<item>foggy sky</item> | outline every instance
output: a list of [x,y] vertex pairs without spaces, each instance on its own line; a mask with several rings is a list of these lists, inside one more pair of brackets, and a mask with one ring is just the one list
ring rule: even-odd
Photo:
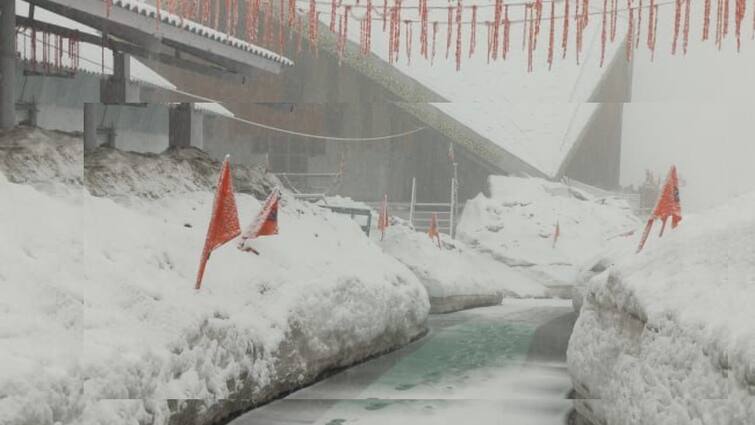
[[648,168],[665,177],[668,167],[675,163],[687,184],[680,189],[684,208],[690,211],[708,208],[729,198],[755,189],[755,42],[750,40],[751,26],[743,30],[743,44],[741,53],[737,54],[735,39],[731,36],[720,53],[710,44],[702,45],[699,41],[700,35],[694,30],[690,36],[690,50],[688,55],[674,57],[670,55],[671,34],[667,32],[658,34],[658,52],[653,64],[644,53],[634,62],[632,103],[625,106],[622,142],[621,181],[623,185],[640,183],[644,178],[644,169]]

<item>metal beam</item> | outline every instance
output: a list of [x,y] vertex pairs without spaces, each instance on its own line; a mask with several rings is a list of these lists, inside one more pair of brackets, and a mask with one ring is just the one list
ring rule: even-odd
[[233,79],[241,83],[245,80],[243,76],[215,66],[181,58],[175,54],[171,54],[151,51],[130,43],[113,39],[109,37],[104,40],[99,36],[44,22],[34,20],[21,16],[16,16],[16,26],[36,29],[41,31],[62,36],[66,38],[75,38],[82,42],[98,46],[104,45],[111,50],[130,54],[136,57],[159,62],[168,65],[202,74],[227,81]]
[[209,62],[217,64],[232,72],[254,75],[257,69],[279,74],[283,65],[274,59],[227,44],[222,40],[216,40],[204,35],[166,23],[157,24],[157,20],[153,17],[140,14],[122,7],[112,7],[109,17],[101,0],[27,0],[28,2],[74,20],[91,27],[152,51],[158,52],[166,46],[191,54]]
[[15,9],[16,7],[15,0],[0,0],[0,45],[0,127],[5,129],[15,127],[16,123],[15,98],[16,72],[16,44],[15,21],[16,16]]

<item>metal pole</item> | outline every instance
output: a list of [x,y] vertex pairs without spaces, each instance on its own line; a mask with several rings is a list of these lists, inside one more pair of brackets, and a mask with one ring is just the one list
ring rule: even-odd
[[416,177],[413,177],[412,180],[411,199],[410,204],[409,221],[410,225],[414,226],[414,218],[416,198]]
[[0,6],[2,15],[0,15],[0,127],[5,129],[15,127],[16,123],[15,101],[16,67],[16,29],[15,25],[16,17],[16,0],[0,0]]
[[[458,217],[458,188],[459,184],[458,177],[458,163],[454,161],[453,165],[454,173],[453,195],[452,208],[454,213],[454,217]],[[450,231],[451,238],[455,238],[455,227],[452,222],[452,227]]]
[[454,225],[454,201],[455,185],[456,181],[455,178],[452,178],[451,183],[451,196],[449,212],[449,236],[454,237],[453,233]]

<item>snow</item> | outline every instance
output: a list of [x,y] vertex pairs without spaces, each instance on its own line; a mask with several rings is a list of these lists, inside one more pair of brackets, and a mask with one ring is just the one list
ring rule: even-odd
[[198,102],[193,104],[195,109],[207,112],[226,117],[232,118],[236,116],[229,110],[220,104],[213,102]]
[[[444,235],[441,236],[443,249],[439,249],[436,243],[425,233],[415,231],[402,221],[394,218],[394,223],[386,230],[385,239],[379,243],[384,251],[409,267],[425,286],[431,299],[438,298],[461,295],[488,295],[499,294],[509,297],[541,297],[545,295],[545,288],[535,280],[514,270],[510,267],[470,248],[460,241],[451,240]],[[379,231],[373,234],[379,239]]]
[[[640,224],[624,200],[614,197],[598,197],[565,184],[534,178],[490,176],[490,198],[481,194],[466,203],[457,228],[458,239],[479,251],[484,252],[549,286],[561,286],[573,284],[579,275],[584,264],[611,246],[617,235],[636,229]],[[560,225],[560,236],[554,248],[553,239],[556,223]]]
[[[444,0],[429,0],[429,21],[439,23],[436,45],[437,51],[434,65],[420,56],[420,23],[413,23],[413,57],[409,65],[406,55],[405,35],[406,29],[402,23],[399,60],[395,65],[398,70],[437,93],[448,102],[434,104],[448,115],[549,176],[554,176],[596,105],[586,103],[603,76],[605,68],[615,56],[623,54],[623,36],[618,36],[614,43],[608,42],[606,49],[606,66],[600,67],[600,16],[594,14],[584,33],[583,52],[578,65],[575,59],[576,41],[572,19],[566,59],[562,59],[561,39],[563,19],[556,19],[553,69],[548,71],[547,50],[550,10],[544,10],[538,49],[534,53],[534,71],[527,73],[527,51],[522,49],[522,23],[524,8],[512,6],[510,11],[511,27],[511,49],[507,60],[487,63],[487,30],[484,22],[493,20],[494,7],[482,7],[478,8],[477,45],[475,56],[468,57],[470,27],[465,25],[463,33],[463,56],[460,73],[455,70],[454,52],[456,40],[455,27],[450,54],[446,60],[446,27],[448,2]],[[382,21],[375,21],[373,27],[372,52],[383,60],[388,61],[388,31],[382,32]],[[358,44],[360,39],[359,24],[349,25],[349,39]],[[418,11],[406,9],[402,14],[402,19],[417,19]],[[329,9],[320,14],[322,23],[329,24],[330,15]],[[351,13],[357,18],[362,17],[364,8],[355,7]],[[465,9],[463,19],[467,21],[472,18],[470,9]],[[618,31],[621,35],[626,23],[620,21]],[[555,16],[563,16],[560,2]],[[342,4],[356,4],[355,0],[346,0]]]
[[[733,200],[718,208],[704,213],[686,216],[678,228],[657,239],[657,227],[642,254],[616,253],[607,261],[614,265],[592,278],[587,286],[585,300],[570,343],[568,357],[573,377],[591,397],[603,399],[592,407],[611,424],[630,417],[634,423],[712,423],[721,424],[750,423],[755,414],[755,315],[755,280],[755,249],[752,244],[755,232],[755,193]],[[630,241],[635,247],[638,235]]]
[[[263,399],[284,388],[305,384],[327,367],[343,366],[407,342],[423,332],[429,306],[425,289],[408,269],[384,253],[349,219],[285,196],[279,215],[281,234],[253,242],[261,256],[240,252],[231,243],[212,253],[201,291],[192,290],[213,197],[211,191],[164,185],[160,196],[119,196],[117,200],[92,196],[84,186],[61,192],[42,192],[29,185],[10,183],[3,173],[0,177],[0,232],[3,238],[0,254],[0,423],[69,424],[167,423],[168,418],[199,400],[201,412],[213,412],[212,403],[250,390]],[[251,220],[262,205],[255,197],[239,192],[237,200],[241,221]],[[157,166],[150,179],[162,180]],[[117,175],[97,174],[98,178],[117,179]],[[177,399],[179,404],[170,406],[168,399]]]

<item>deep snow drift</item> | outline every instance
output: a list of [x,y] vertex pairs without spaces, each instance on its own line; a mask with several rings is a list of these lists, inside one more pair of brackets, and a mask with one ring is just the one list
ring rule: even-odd
[[656,227],[644,251],[637,255],[633,253],[639,234],[622,250],[617,250],[602,263],[610,268],[593,277],[587,285],[584,304],[569,345],[568,360],[577,390],[584,396],[601,400],[583,400],[578,405],[583,413],[605,419],[612,424],[750,424],[755,416],[755,258],[755,192],[706,213],[686,216],[678,228],[658,239]]
[[[0,250],[0,424],[149,424],[180,423],[195,413],[191,423],[206,423],[312,381],[327,368],[344,366],[405,343],[423,333],[429,307],[425,290],[411,272],[362,235],[358,226],[349,219],[284,196],[280,213],[281,235],[253,241],[261,256],[240,252],[231,243],[212,253],[201,291],[192,290],[213,196],[205,187],[177,186],[169,173],[193,168],[174,156],[140,157],[142,168],[134,169],[128,161],[114,168],[120,153],[101,151],[87,157],[86,184],[118,199],[92,196],[83,184],[81,157],[59,155],[29,140],[46,137],[64,139],[56,133],[22,130],[30,133],[13,143],[3,136],[0,158],[14,151],[18,158],[44,158],[65,188],[42,192],[26,184],[11,183],[7,180],[32,182],[25,168],[0,172],[0,234],[4,235]],[[250,221],[262,204],[252,196],[238,193],[237,201],[243,225]],[[71,137],[65,150],[78,151],[81,140]],[[129,194],[136,187],[149,187],[148,192]],[[194,174],[186,181],[203,181]],[[239,188],[250,182],[235,181]]]
[[[556,183],[536,178],[490,176],[490,198],[481,194],[467,202],[457,228],[458,238],[473,248],[485,253],[548,286],[559,287],[572,285],[578,276],[584,263],[603,252],[622,234],[639,227],[639,222],[625,201],[615,197],[599,197],[562,183]],[[560,228],[560,235],[554,247],[553,238],[557,222]]]

